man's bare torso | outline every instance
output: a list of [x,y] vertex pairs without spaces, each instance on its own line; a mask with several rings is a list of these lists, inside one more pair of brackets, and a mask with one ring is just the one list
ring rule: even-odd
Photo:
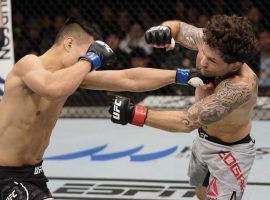
[[[228,78],[238,82],[242,82],[246,83],[253,88],[253,94],[251,98],[245,103],[221,120],[218,121],[207,126],[201,127],[210,135],[216,137],[226,142],[234,142],[240,140],[250,133],[251,129],[251,122],[253,115],[253,108],[256,104],[258,85],[258,81],[257,77],[247,64],[244,64],[242,68],[238,74],[234,76]],[[199,88],[196,89],[195,97],[196,101],[198,101],[205,97],[210,95],[214,93],[216,86],[223,81],[217,84],[213,90],[207,92]],[[196,64],[200,63],[200,58],[198,53]],[[223,80],[224,81],[227,79]]]
[[36,164],[41,161],[45,150],[49,143],[49,139],[53,128],[59,115],[61,109],[66,99],[58,101],[48,101],[31,91],[23,82],[20,75],[21,66],[15,66],[8,76],[5,85],[5,94],[0,104],[1,113],[0,128],[0,166],[19,166]]

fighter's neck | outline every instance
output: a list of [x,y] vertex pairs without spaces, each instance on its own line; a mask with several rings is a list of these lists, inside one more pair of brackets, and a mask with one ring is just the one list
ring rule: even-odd
[[215,85],[217,85],[222,81],[226,79],[232,78],[236,76],[241,76],[247,68],[248,67],[247,64],[243,63],[242,67],[237,70],[238,71],[231,72],[223,76],[215,77]]
[[42,61],[46,69],[52,71],[56,71],[64,68],[61,57],[61,53],[60,49],[54,46],[53,46],[43,54],[40,57],[41,61]]
[[231,77],[237,76],[241,76],[241,74],[242,74],[245,69],[246,71],[247,66],[244,62],[239,69],[235,71],[227,73],[226,75],[219,77],[218,78],[223,80]]

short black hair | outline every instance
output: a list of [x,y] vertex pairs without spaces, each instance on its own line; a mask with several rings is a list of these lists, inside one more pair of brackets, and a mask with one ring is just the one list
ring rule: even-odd
[[93,26],[87,21],[80,17],[69,17],[65,22],[64,24],[58,33],[56,37],[55,42],[59,41],[59,40],[61,37],[68,29],[74,25],[77,25],[81,27],[85,32],[94,37],[95,40],[102,40],[100,33],[96,30],[94,26]]

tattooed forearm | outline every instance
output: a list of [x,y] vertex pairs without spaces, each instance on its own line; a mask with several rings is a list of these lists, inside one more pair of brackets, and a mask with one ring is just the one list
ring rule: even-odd
[[180,31],[179,38],[178,38],[180,43],[187,48],[194,50],[198,50],[198,46],[203,44],[203,32],[201,28],[198,28],[194,26],[187,24],[183,22],[181,22],[180,25]]
[[194,120],[194,118],[191,114],[187,112],[186,115],[187,116],[183,119],[182,120],[182,124],[187,128],[191,130],[193,130],[199,127],[201,127],[201,125],[196,117]]
[[231,83],[230,81],[223,81],[216,89],[215,93],[203,99],[192,106],[188,110],[185,119],[185,125],[191,128],[194,127],[199,127],[213,123],[219,121],[225,117],[234,110],[249,100],[252,96],[253,90],[244,83],[240,84]]

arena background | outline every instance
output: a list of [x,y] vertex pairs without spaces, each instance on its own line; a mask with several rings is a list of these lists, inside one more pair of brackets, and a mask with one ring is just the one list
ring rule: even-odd
[[[150,27],[161,23],[162,21],[170,19],[179,19],[202,28],[209,18],[214,14],[229,14],[246,15],[253,22],[254,28],[258,36],[266,31],[268,35],[261,40],[262,44],[270,46],[269,38],[269,14],[270,2],[266,0],[265,1],[247,0],[240,1],[224,0],[188,0],[182,1],[170,0],[166,1],[148,0],[144,1],[132,0],[101,0],[97,1],[89,0],[45,0],[25,0],[15,1],[12,1],[13,30],[15,55],[15,60],[20,59],[24,55],[28,53],[41,54],[47,50],[53,42],[57,32],[61,27],[67,17],[72,16],[81,16],[90,21],[99,31],[102,35],[104,40],[113,48],[116,53],[118,59],[116,64],[109,68],[118,70],[137,66],[170,69],[175,69],[178,67],[194,68],[196,52],[188,50],[178,45],[173,52],[166,52],[163,50],[150,48],[144,41],[144,31]],[[114,93],[103,91],[95,91],[79,89],[68,100],[62,113],[62,117],[86,117],[101,118],[108,117],[107,109],[103,107],[108,105]],[[194,89],[188,86],[170,85],[155,91],[140,93],[133,93],[125,92],[120,94],[134,98],[135,102],[139,102],[150,96],[188,96],[193,95]],[[269,69],[260,71],[260,53],[255,57],[251,58],[250,65],[259,76],[260,72],[264,77],[270,75]],[[270,79],[268,76],[260,85],[260,94],[265,95],[270,95]],[[149,105],[153,107],[167,105],[167,102],[160,102],[159,99],[152,98]],[[267,112],[261,113],[265,108],[260,107],[259,118],[269,118]],[[184,103],[177,101],[176,107]],[[266,102],[262,100],[259,105]]]
[[[144,39],[145,30],[168,19],[179,19],[202,28],[213,14],[235,14],[248,17],[253,24],[254,30],[259,40],[260,50],[256,56],[250,59],[249,64],[253,69],[260,79],[259,90],[260,97],[255,108],[253,133],[257,144],[257,155],[244,198],[249,200],[268,199],[269,182],[270,174],[267,166],[270,164],[270,138],[269,134],[270,104],[269,98],[270,92],[270,27],[269,16],[270,2],[266,0],[243,0],[239,1],[227,0],[184,0],[180,1],[172,0],[97,0],[2,0],[2,7],[5,31],[5,44],[0,53],[0,83],[2,92],[5,77],[16,61],[26,54],[30,53],[39,55],[46,51],[52,44],[57,32],[69,16],[81,16],[90,21],[100,32],[103,38],[114,50],[118,59],[116,64],[106,69],[118,70],[137,66],[170,69],[181,67],[189,68],[194,67],[196,53],[179,46],[169,53],[159,49],[153,49],[146,45]],[[67,101],[52,136],[51,143],[46,153],[44,169],[50,180],[49,185],[56,199],[176,199],[196,199],[194,195],[194,189],[188,185],[187,171],[190,148],[195,132],[191,134],[172,134],[147,127],[141,128],[130,126],[119,126],[111,123],[108,119],[108,105],[113,94],[119,94],[133,98],[135,102],[159,109],[184,109],[193,104],[194,88],[173,84],[155,91],[139,93],[131,93],[127,92],[119,93],[78,89]]]

